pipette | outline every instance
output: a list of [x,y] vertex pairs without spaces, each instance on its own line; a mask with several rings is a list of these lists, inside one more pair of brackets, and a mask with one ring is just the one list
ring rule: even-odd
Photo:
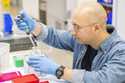
[[[29,27],[28,26],[26,22],[27,27],[26,25],[25,27],[25,31],[28,36],[30,33]],[[20,20],[18,21],[23,21],[24,20],[24,16],[23,15],[19,15],[16,17]]]
[[[40,50],[36,47],[38,46],[37,43],[36,38],[34,38],[34,35],[33,37],[31,33],[30,35],[30,31],[28,26],[26,26],[25,29],[26,33],[29,37],[32,43],[33,47],[33,52],[36,53],[40,53]],[[17,18],[19,18],[20,22],[22,20],[23,21],[24,20],[24,16],[22,15],[18,15]],[[26,23],[26,25],[27,25],[27,24]]]
[[[38,55],[44,56],[43,53],[42,55],[40,49],[38,49],[38,46],[36,38],[31,34],[30,35],[30,31],[28,25],[29,24],[25,24],[27,25],[25,28],[26,33],[31,41],[31,42],[33,46],[32,51],[32,55],[35,55],[33,56]],[[22,15],[18,15],[17,19],[18,17],[20,21],[22,20],[23,21],[24,20],[24,16]],[[39,72],[36,73],[39,75],[41,75],[41,73]],[[30,72],[30,69],[29,70]]]

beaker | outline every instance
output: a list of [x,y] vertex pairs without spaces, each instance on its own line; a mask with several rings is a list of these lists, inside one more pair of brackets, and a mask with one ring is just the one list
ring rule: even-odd
[[21,56],[17,55],[19,56],[13,56],[14,62],[15,67],[24,67],[24,58],[25,57]]
[[0,73],[2,71],[6,71],[9,67],[10,66],[9,62],[10,58],[9,53],[10,49],[10,45],[7,43],[2,43],[1,41],[0,46]]

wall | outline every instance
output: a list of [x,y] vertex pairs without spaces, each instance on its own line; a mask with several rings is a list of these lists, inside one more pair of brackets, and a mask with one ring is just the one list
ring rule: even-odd
[[[60,24],[61,29],[63,26],[63,21],[65,21],[66,15],[66,0],[47,0],[47,24],[53,26],[55,26],[56,22],[59,26]],[[57,6],[57,4],[58,4],[58,5]]]
[[96,1],[97,3],[97,0],[78,0],[78,2],[86,2],[91,1],[89,2],[93,1]]
[[66,0],[67,2],[66,1],[67,7],[67,11],[73,10],[77,4],[78,1],[76,0]]
[[97,1],[95,0],[86,0],[88,1],[84,0],[47,0],[47,24],[53,26],[57,26],[59,28],[65,28],[65,26],[64,21],[68,20],[66,19],[69,18],[71,13],[72,13],[72,11],[75,7],[76,5],[82,2],[86,2],[90,1],[88,2],[93,1]]
[[25,9],[28,13],[29,14],[35,18],[37,18],[38,20],[39,16],[39,0],[24,0],[22,1],[23,5],[23,9]]
[[114,19],[115,17],[114,22],[115,20],[114,24],[119,33],[121,37],[125,40],[125,0],[114,0]]

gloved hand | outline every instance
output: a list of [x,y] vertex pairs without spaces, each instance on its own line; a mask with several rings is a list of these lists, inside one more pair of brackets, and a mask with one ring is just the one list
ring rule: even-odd
[[29,66],[33,67],[34,70],[38,72],[50,74],[55,75],[57,69],[60,65],[57,64],[45,56],[33,55],[31,55],[28,60],[27,62]]
[[31,18],[23,9],[20,13],[15,19],[17,26],[20,30],[27,32],[30,32],[34,30],[36,23],[36,21]]

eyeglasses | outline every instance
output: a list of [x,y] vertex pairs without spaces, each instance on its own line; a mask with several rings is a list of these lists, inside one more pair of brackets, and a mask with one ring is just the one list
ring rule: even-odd
[[72,23],[73,27],[72,28],[74,29],[71,29],[75,32],[77,32],[81,30],[82,29],[84,29],[97,23],[92,23],[84,26],[80,26],[80,25],[74,23],[73,25]]

